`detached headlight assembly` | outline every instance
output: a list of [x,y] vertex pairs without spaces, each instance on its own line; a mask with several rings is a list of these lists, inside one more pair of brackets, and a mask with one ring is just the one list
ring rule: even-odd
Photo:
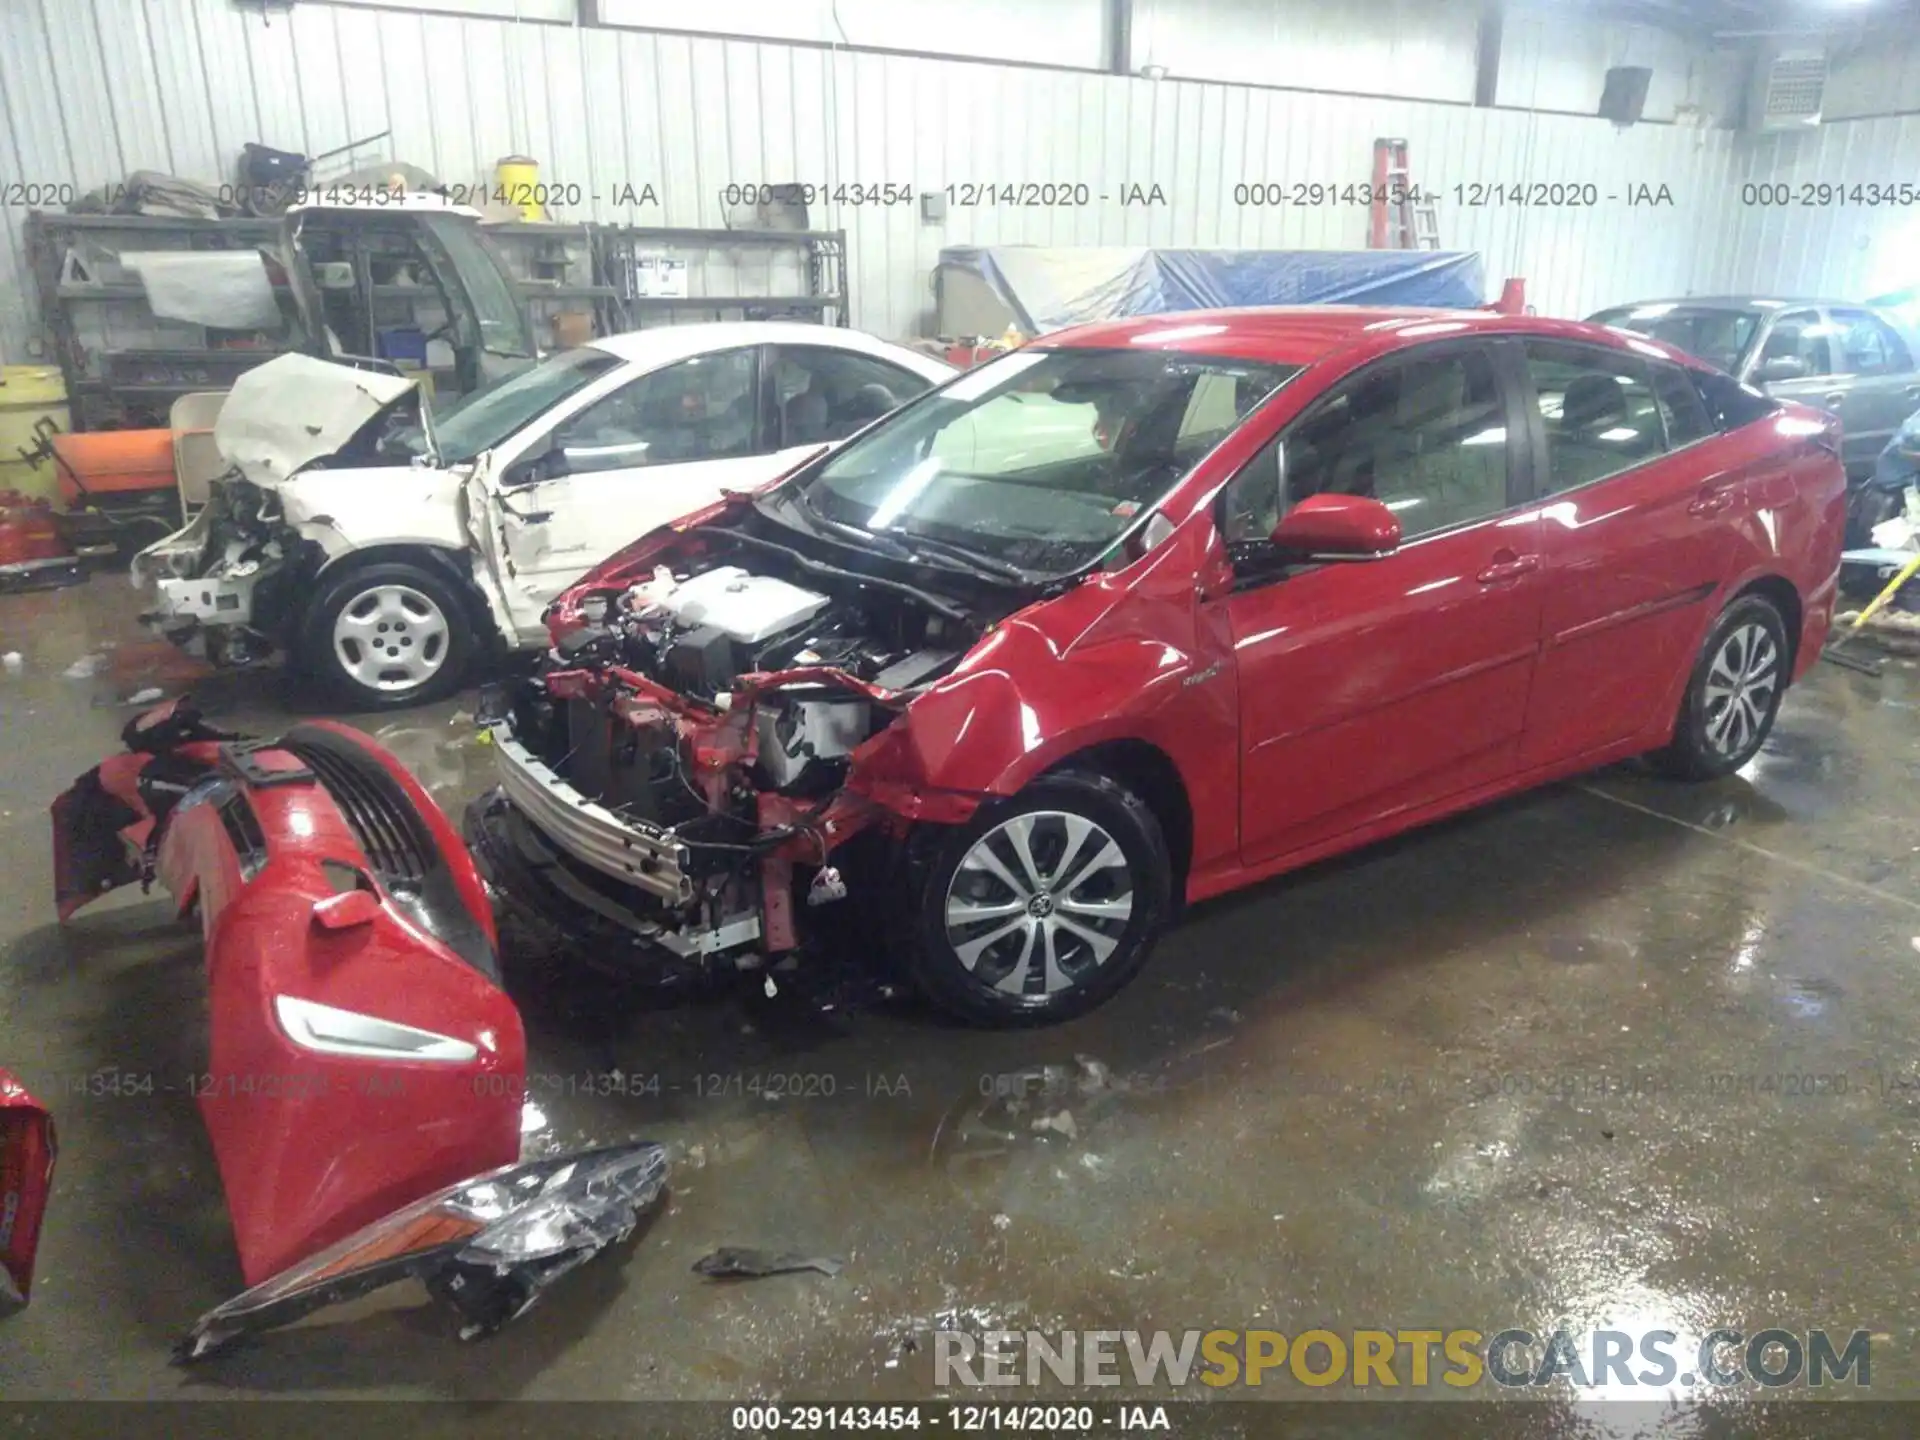
[[177,1363],[197,1361],[247,1334],[286,1325],[324,1307],[408,1278],[420,1278],[436,1298],[452,1306],[460,1318],[462,1340],[489,1335],[525,1311],[553,1281],[627,1236],[664,1188],[667,1175],[666,1151],[656,1143],[640,1142],[584,1151],[506,1167],[452,1186],[392,1213],[206,1313],[175,1349]]

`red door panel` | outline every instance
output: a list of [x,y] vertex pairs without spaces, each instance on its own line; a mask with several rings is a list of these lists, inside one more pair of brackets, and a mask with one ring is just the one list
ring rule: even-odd
[[1547,502],[1542,509],[1542,549],[1546,566],[1544,639],[1523,752],[1526,765],[1551,763],[1630,738],[1656,723],[1653,707],[1666,704],[1676,673],[1689,664],[1709,619],[1710,599],[1725,578],[1732,551],[1731,517],[1745,504],[1745,467],[1729,463],[1724,441],[1716,439]]
[[1381,560],[1326,565],[1232,597],[1227,601],[1239,675],[1243,748],[1242,854],[1249,864],[1344,832],[1373,819],[1497,779],[1515,768],[1539,637],[1542,595],[1537,512],[1528,511],[1418,540]]

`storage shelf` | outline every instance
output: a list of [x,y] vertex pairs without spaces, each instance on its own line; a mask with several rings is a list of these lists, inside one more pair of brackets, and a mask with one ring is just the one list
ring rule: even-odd
[[822,309],[844,305],[844,297],[836,295],[810,296],[733,295],[729,296],[635,297],[623,302],[634,309],[715,309],[753,307],[771,307],[787,309]]

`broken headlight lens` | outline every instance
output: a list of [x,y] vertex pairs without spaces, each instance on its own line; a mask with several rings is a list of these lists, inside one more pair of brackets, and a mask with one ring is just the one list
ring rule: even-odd
[[628,1235],[664,1187],[668,1168],[663,1147],[646,1141],[595,1149],[511,1166],[462,1182],[400,1209],[204,1314],[175,1352],[181,1362],[200,1359],[245,1334],[284,1325],[321,1308],[407,1278],[417,1278],[460,1314],[464,1340],[489,1334],[526,1310],[552,1281]]

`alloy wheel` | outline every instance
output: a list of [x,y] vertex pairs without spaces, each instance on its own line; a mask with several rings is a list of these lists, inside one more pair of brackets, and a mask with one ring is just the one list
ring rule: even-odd
[[1780,650],[1765,628],[1754,622],[1736,627],[1727,634],[1709,666],[1705,682],[1704,729],[1708,745],[1721,757],[1731,758],[1742,754],[1761,734],[1780,684]]
[[1086,982],[1116,951],[1135,909],[1131,869],[1119,844],[1100,824],[1066,811],[1040,810],[1014,816],[982,835],[964,855],[949,884],[944,909],[946,939],[963,967],[995,990],[1012,995],[1046,997]]

